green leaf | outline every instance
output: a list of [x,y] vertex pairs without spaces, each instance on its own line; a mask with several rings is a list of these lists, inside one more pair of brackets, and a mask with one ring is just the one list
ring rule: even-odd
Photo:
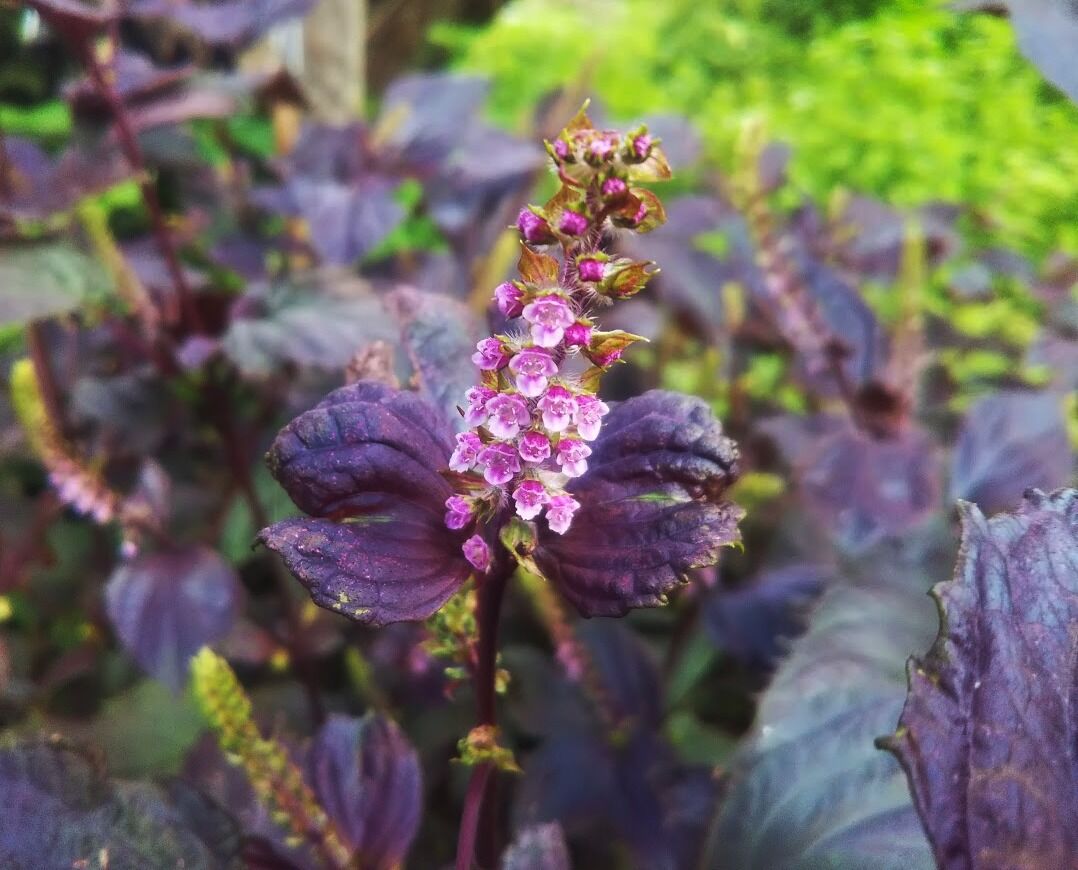
[[102,297],[112,289],[104,269],[95,261],[68,245],[57,242],[44,242],[25,245],[0,246],[0,325],[15,323],[20,324],[77,310],[86,303]]

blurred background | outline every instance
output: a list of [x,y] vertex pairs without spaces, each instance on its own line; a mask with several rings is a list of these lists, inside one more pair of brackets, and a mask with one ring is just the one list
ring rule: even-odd
[[[939,621],[926,590],[951,575],[959,545],[958,498],[990,514],[1016,507],[1029,487],[1051,489],[1074,481],[1078,424],[1078,20],[1067,2],[939,4],[914,0],[224,0],[141,0],[115,5],[0,0],[0,710],[0,794],[12,744],[54,733],[97,748],[112,775],[143,781],[175,776],[233,811],[225,825],[253,867],[318,867],[217,747],[187,686],[190,656],[212,644],[239,676],[259,726],[302,758],[307,738],[323,739],[325,713],[398,722],[393,752],[423,772],[385,784],[384,806],[410,806],[374,866],[429,868],[451,861],[467,771],[453,759],[472,719],[468,685],[460,679],[469,599],[447,620],[373,630],[316,607],[271,553],[251,546],[260,528],[297,512],[262,462],[278,429],[340,384],[365,376],[419,391],[453,420],[476,373],[468,358],[478,337],[505,328],[490,292],[515,269],[517,212],[554,191],[543,147],[586,101],[598,126],[650,125],[676,174],[657,189],[669,221],[651,234],[613,239],[617,254],[659,262],[646,291],[604,314],[603,325],[646,335],[602,386],[611,402],[659,387],[701,396],[741,445],[744,473],[731,497],[747,509],[744,546],[694,578],[669,605],[616,620],[579,620],[542,586],[517,585],[505,612],[505,739],[525,773],[505,779],[498,845],[529,837],[570,852],[577,867],[746,869],[934,866],[900,769],[872,740],[894,729],[905,695],[905,658],[930,646]],[[335,819],[360,849],[365,816]],[[563,665],[566,643],[588,663],[583,675]],[[212,850],[201,826],[180,854]]]

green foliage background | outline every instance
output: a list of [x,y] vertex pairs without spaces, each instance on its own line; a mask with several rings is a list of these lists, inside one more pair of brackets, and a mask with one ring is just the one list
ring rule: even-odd
[[448,51],[455,67],[493,76],[493,111],[500,122],[521,127],[540,95],[568,82],[582,82],[619,120],[648,113],[679,112],[692,119],[703,132],[710,156],[729,167],[738,132],[748,118],[761,118],[772,135],[795,146],[791,179],[807,192],[822,199],[842,188],[874,195],[899,205],[942,199],[971,207],[970,232],[1039,259],[1052,250],[1078,251],[1078,109],[1049,85],[1018,52],[1008,22],[985,15],[958,13],[922,0],[837,0],[819,3],[790,0],[662,0],[587,0],[570,3],[547,0],[514,0],[486,27],[442,23],[431,32],[432,43]]

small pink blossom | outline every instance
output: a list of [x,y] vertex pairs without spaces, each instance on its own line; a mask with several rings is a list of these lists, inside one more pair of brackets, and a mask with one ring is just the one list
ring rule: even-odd
[[550,498],[547,507],[547,521],[551,530],[558,534],[564,534],[570,527],[574,514],[580,507],[580,503],[568,494],[563,493]]
[[518,215],[517,226],[523,238],[531,244],[548,244],[554,241],[554,237],[546,220],[525,207]]
[[445,516],[445,523],[448,528],[454,530],[464,529],[475,517],[473,502],[468,498],[458,495],[453,495],[446,500],[445,505],[447,512]]
[[487,402],[497,394],[494,390],[479,385],[468,390],[466,397],[468,405],[463,416],[467,425],[474,427],[485,424],[488,414],[486,407]]
[[482,573],[489,571],[491,564],[491,552],[489,546],[481,536],[477,534],[466,540],[462,546],[463,554],[470,564],[478,571]]
[[567,159],[570,153],[569,144],[563,139],[559,138],[554,141],[553,146],[554,152],[558,159],[563,160]]
[[544,505],[549,501],[549,496],[544,486],[539,480],[527,479],[519,483],[514,491],[513,496],[516,506],[516,512],[523,520],[532,520],[540,514]]
[[492,485],[503,485],[511,480],[521,469],[519,455],[514,445],[502,442],[497,442],[484,447],[477,456],[477,463],[482,470],[486,481]]
[[562,438],[558,443],[556,459],[563,473],[572,478],[581,476],[587,469],[587,457],[591,455],[591,448],[581,440],[573,438]]
[[456,434],[456,446],[449,461],[450,469],[457,472],[468,472],[476,464],[478,453],[482,447],[481,439],[473,431]]
[[540,431],[531,430],[524,433],[518,444],[519,453],[526,463],[539,464],[545,461],[551,454],[551,444],[549,438]]
[[594,258],[583,258],[577,264],[578,275],[581,281],[590,282],[597,282],[603,280],[605,269],[605,263],[601,260]]
[[632,218],[632,222],[633,226],[637,226],[644,221],[648,213],[647,205],[642,201],[637,211]]
[[577,398],[576,409],[573,416],[573,422],[580,437],[586,441],[593,441],[598,436],[601,425],[601,418],[609,412],[609,407],[603,402],[594,396],[590,395],[582,395]]
[[542,394],[547,387],[549,378],[555,375],[558,371],[557,366],[549,354],[545,351],[532,348],[525,348],[513,357],[509,364],[510,369],[516,377],[516,385],[520,393],[527,398],[535,398]]
[[616,177],[610,177],[603,182],[601,189],[602,194],[606,197],[615,197],[623,195],[627,192],[627,184],[623,179]]
[[589,150],[592,156],[600,161],[608,158],[614,149],[614,144],[607,136],[600,136],[593,139],[589,146]]
[[635,155],[639,160],[645,160],[650,154],[652,146],[652,137],[647,134],[643,134],[634,138],[632,142],[632,148]]
[[476,346],[477,352],[472,355],[472,362],[482,370],[496,371],[504,367],[509,362],[510,357],[501,341],[493,336],[479,341]]
[[486,424],[491,433],[499,438],[508,439],[515,439],[519,432],[521,427],[529,425],[531,421],[531,415],[527,404],[523,398],[517,395],[499,394],[490,399],[485,406],[489,416]]
[[586,346],[590,343],[592,334],[592,327],[585,323],[581,322],[577,322],[565,330],[564,340],[567,345],[572,346]]
[[540,297],[523,308],[523,316],[531,325],[531,335],[536,346],[547,348],[553,348],[561,342],[565,329],[574,323],[576,317],[571,307],[563,297],[553,294]]
[[579,236],[585,233],[588,228],[588,221],[584,216],[576,212],[567,210],[562,215],[559,224],[560,231],[566,235],[573,236]]
[[539,401],[537,405],[542,414],[543,425],[548,431],[558,433],[563,431],[569,426],[576,411],[576,399],[570,391],[560,386],[552,386]]
[[601,368],[605,368],[620,360],[622,353],[622,349],[615,349],[603,354],[595,354],[591,357],[594,364]]
[[496,287],[494,293],[495,300],[500,312],[507,317],[518,317],[523,311],[522,301],[523,293],[516,285],[511,282],[506,281]]

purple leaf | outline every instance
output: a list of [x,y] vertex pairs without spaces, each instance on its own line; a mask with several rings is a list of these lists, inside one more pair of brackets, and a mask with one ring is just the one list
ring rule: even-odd
[[[890,438],[875,438],[845,423],[820,427],[828,433],[805,445],[795,471],[803,498],[809,511],[822,528],[828,530],[837,544],[848,552],[859,552],[888,536],[900,535],[918,524],[939,506],[939,464],[934,446],[926,433],[910,426]],[[811,417],[804,425],[814,426]]]
[[380,300],[363,281],[329,270],[325,270],[290,281],[255,287],[234,303],[229,327],[221,340],[221,350],[250,378],[269,376],[289,364],[335,371],[343,370],[363,344],[377,340],[394,340],[397,333]]
[[747,585],[734,589],[717,588],[710,593],[704,605],[703,616],[704,624],[713,641],[725,652],[735,658],[758,667],[769,667],[777,661],[787,640],[797,635],[803,627],[806,610],[822,590],[825,578],[821,567],[810,564],[799,564],[764,572]]
[[308,752],[306,766],[307,776],[322,806],[361,860],[362,866],[371,870],[390,870],[401,865],[417,832],[422,804],[421,770],[417,753],[397,726],[391,721],[375,715],[360,719],[334,715],[323,725]]
[[1052,394],[1011,391],[987,396],[971,406],[957,440],[952,463],[950,497],[976,502],[987,514],[1014,507],[1028,488],[1051,489],[1067,482],[1075,467],[1074,456],[1069,443],[1060,398]]
[[[109,67],[117,95],[126,103],[140,103],[162,95],[191,77],[197,69],[192,65],[157,67],[148,57],[122,47],[111,59]],[[82,77],[64,88],[63,95],[76,115],[106,115],[110,113],[108,101],[104,99],[89,77]]]
[[36,11],[48,26],[74,46],[80,47],[102,31],[108,25],[117,19],[118,11],[114,6],[95,5],[79,0],[28,0],[28,6]]
[[13,868],[93,866],[106,854],[109,867],[161,867],[216,868],[237,866],[240,843],[235,827],[221,810],[202,797],[179,786],[165,788],[146,783],[110,781],[89,758],[57,740],[0,744],[0,865]]
[[873,746],[880,728],[891,728],[899,713],[903,691],[902,657],[931,635],[932,606],[925,595],[932,574],[952,543],[942,520],[901,539],[891,539],[847,565],[842,573],[828,578],[827,587],[811,615],[807,631],[796,640],[780,665],[759,705],[755,724],[729,768],[725,794],[702,865],[715,870],[864,870],[930,870],[934,865],[899,766]]
[[229,632],[242,607],[243,591],[235,572],[214,552],[202,547],[141,554],[118,568],[109,579],[105,592],[107,611],[111,622],[123,646],[147,672],[177,692],[186,684],[188,660],[203,646],[220,640]]
[[555,822],[526,827],[518,832],[502,857],[501,870],[573,870],[563,830],[559,824]]
[[963,540],[953,580],[939,584],[934,591],[940,614],[940,634],[924,659],[912,659],[908,668],[909,692],[896,735],[881,742],[896,755],[908,775],[913,798],[941,869],[970,870],[980,867],[1070,867],[1078,850],[1078,817],[1074,704],[1075,628],[1078,623],[1078,490],[1060,490],[1050,495],[1031,489],[1017,511],[987,520],[974,505],[962,505]]
[[722,547],[740,541],[737,524],[744,512],[722,496],[737,475],[738,451],[706,404],[699,399],[660,391],[652,391],[616,406],[605,420],[590,459],[588,472],[568,487],[582,506],[565,536],[544,533],[537,559],[545,574],[585,616],[618,616],[632,608],[661,605],[669,591],[683,583],[689,570],[716,563]]
[[444,295],[421,292],[402,285],[386,297],[386,306],[400,324],[400,339],[413,367],[417,383],[422,393],[462,430],[467,427],[456,409],[462,397],[475,382],[475,366],[470,362],[476,343],[484,332],[478,317],[463,303]]
[[382,150],[388,154],[394,154],[398,160],[418,168],[436,166],[448,156],[463,135],[485,99],[489,86],[486,81],[475,77],[436,73],[417,73],[396,79],[385,91],[377,131]]
[[234,51],[243,48],[256,40],[279,22],[306,14],[314,5],[317,0],[225,0],[221,2],[203,4],[180,0],[136,0],[126,9],[126,15],[138,19],[166,19],[212,46]]
[[298,506],[316,519],[289,519],[263,530],[259,539],[281,556],[319,604],[369,624],[422,619],[437,610],[469,576],[471,569],[460,550],[460,540],[444,526],[444,501],[454,492],[440,472],[446,468],[451,450],[450,429],[437,410],[418,397],[374,382],[360,382],[333,392],[317,406],[291,422],[278,436],[267,458],[272,472]]

